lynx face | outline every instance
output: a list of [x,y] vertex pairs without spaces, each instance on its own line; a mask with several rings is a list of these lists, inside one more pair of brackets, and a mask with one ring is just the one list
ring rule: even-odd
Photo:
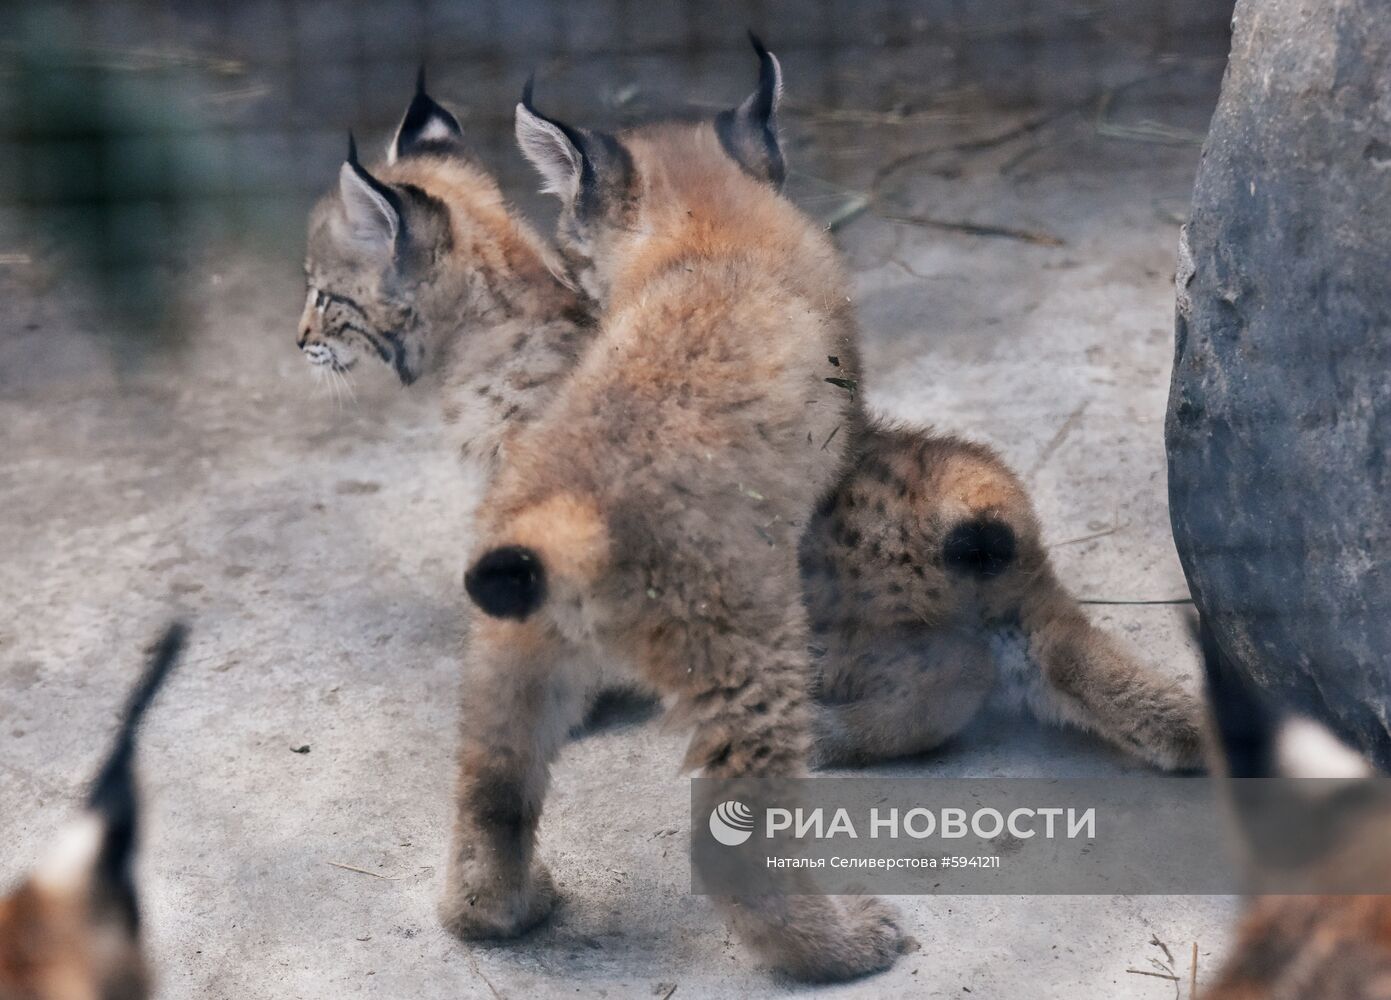
[[177,659],[183,640],[183,628],[175,625],[164,636],[144,676],[131,696],[114,748],[93,785],[84,813],[67,828],[29,878],[0,902],[0,1000],[145,1000],[150,994],[150,981],[140,941],[140,909],[132,876],[138,837],[138,808],[132,766],[135,733],[140,720]]
[[422,372],[428,350],[414,312],[417,286],[431,280],[434,264],[449,241],[447,215],[438,203],[414,186],[382,184],[359,164],[353,144],[341,169],[338,188],[317,205],[311,216],[305,268],[308,291],[296,342],[312,365],[336,372],[350,371],[364,356],[390,365],[404,384],[412,383]]
[[363,359],[389,364],[405,385],[430,372],[449,378],[449,365],[468,353],[466,368],[476,373],[497,363],[496,332],[510,323],[509,338],[557,319],[573,323],[579,301],[552,251],[508,208],[495,179],[468,156],[457,119],[425,93],[422,79],[392,142],[385,163],[369,174],[351,148],[335,189],[319,202],[310,217],[306,266],[307,295],[297,342],[311,364],[331,372],[349,371]]
[[[452,246],[448,209],[412,183],[385,183],[368,172],[358,160],[356,146],[350,137],[348,158],[340,170],[338,186],[315,207],[310,219],[305,269],[308,291],[296,342],[312,366],[340,373],[350,370],[365,356],[391,366],[404,385],[416,381],[427,360],[428,344],[415,313],[418,287],[435,279],[439,262]],[[388,151],[389,166],[409,155],[457,156],[462,131],[453,115],[425,94],[423,70],[414,96]]]
[[533,84],[529,80],[516,110],[516,135],[522,151],[542,176],[544,191],[559,196],[562,205],[557,224],[557,243],[568,269],[589,297],[606,304],[613,277],[606,266],[615,243],[655,230],[650,204],[663,198],[658,188],[668,181],[695,183],[717,198],[723,179],[742,173],[779,189],[786,175],[774,116],[783,91],[779,61],[751,36],[760,64],[759,88],[737,107],[721,113],[712,120],[694,125],[663,124],[641,127],[618,136],[569,125],[541,114],[533,103]]

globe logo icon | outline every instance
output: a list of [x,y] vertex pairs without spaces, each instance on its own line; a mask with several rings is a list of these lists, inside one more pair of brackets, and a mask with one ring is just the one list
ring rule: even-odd
[[729,800],[718,805],[712,812],[709,819],[709,829],[716,841],[726,846],[737,846],[747,841],[752,835],[755,823],[753,812],[742,803],[734,800]]

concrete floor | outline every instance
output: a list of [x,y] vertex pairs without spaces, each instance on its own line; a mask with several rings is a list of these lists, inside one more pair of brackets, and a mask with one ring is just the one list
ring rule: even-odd
[[[567,901],[551,925],[512,945],[462,947],[435,926],[456,727],[461,563],[475,491],[437,444],[434,407],[380,378],[361,376],[353,400],[317,388],[292,342],[301,297],[296,236],[281,244],[194,255],[183,276],[195,307],[183,353],[120,366],[91,297],[51,259],[0,266],[0,492],[0,842],[0,884],[23,872],[71,810],[94,765],[144,646],[175,611],[193,622],[192,649],[145,730],[142,762],[150,822],[142,869],[153,952],[166,998],[748,997],[802,993],[756,969],[701,899],[687,894],[687,784],[674,773],[683,738],[631,719],[583,737],[563,753],[542,826],[543,851]],[[1173,251],[1221,67],[1221,39],[1178,59],[1133,46],[1103,72],[1027,103],[977,85],[929,94],[923,51],[888,52],[873,68],[820,68],[845,80],[834,108],[799,102],[798,54],[787,63],[793,196],[837,228],[856,280],[875,408],[994,443],[1030,483],[1062,576],[1083,597],[1111,600],[1177,598],[1185,589],[1169,536],[1161,430],[1171,352]],[[1198,942],[1200,981],[1220,958],[1236,905],[1224,897],[901,897],[905,924],[923,945],[881,978],[815,992],[827,996],[1165,998],[1186,994],[1191,942]],[[882,769],[900,774],[1110,775],[1138,769],[1092,740],[991,717],[936,755]],[[1172,607],[1096,606],[1095,616],[1175,676],[1197,681],[1180,614]],[[526,204],[533,184],[493,130],[488,153]],[[1011,229],[1014,237],[886,221],[890,214]],[[475,110],[462,70],[442,78],[439,95]],[[1163,956],[1167,944],[1184,985],[1135,973]],[[326,184],[336,155],[326,150],[300,166]],[[612,69],[612,84],[652,79],[627,63]],[[706,79],[714,98],[732,99],[744,85]],[[282,206],[291,230],[305,205],[299,191]],[[907,88],[901,108],[866,80]],[[869,190],[880,194],[870,211],[845,219]]]

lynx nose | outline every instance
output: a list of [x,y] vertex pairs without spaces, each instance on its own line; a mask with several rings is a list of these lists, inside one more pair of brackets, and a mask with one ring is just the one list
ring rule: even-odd
[[296,343],[298,348],[303,350],[307,342],[309,336],[311,332],[310,327],[306,324],[301,326]]

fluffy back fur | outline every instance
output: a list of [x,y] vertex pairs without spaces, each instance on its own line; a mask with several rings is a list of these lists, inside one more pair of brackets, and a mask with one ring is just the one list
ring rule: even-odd
[[[631,192],[588,221],[593,245],[603,248],[597,271],[608,308],[600,340],[565,385],[543,431],[527,435],[505,474],[518,495],[513,507],[493,506],[484,516],[502,543],[533,549],[566,596],[586,591],[608,569],[610,552],[649,546],[665,533],[662,525],[639,526],[643,513],[626,509],[644,495],[667,509],[680,496],[682,508],[729,509],[732,535],[772,518],[770,530],[790,540],[807,521],[813,504],[839,477],[845,445],[861,428],[858,357],[845,279],[824,232],[731,159],[712,126],[656,125],[621,137],[622,161],[631,173]],[[525,512],[562,495],[570,527]],[[572,537],[589,553],[573,563],[586,574],[570,579],[562,569]],[[838,426],[846,436],[822,447]]]

